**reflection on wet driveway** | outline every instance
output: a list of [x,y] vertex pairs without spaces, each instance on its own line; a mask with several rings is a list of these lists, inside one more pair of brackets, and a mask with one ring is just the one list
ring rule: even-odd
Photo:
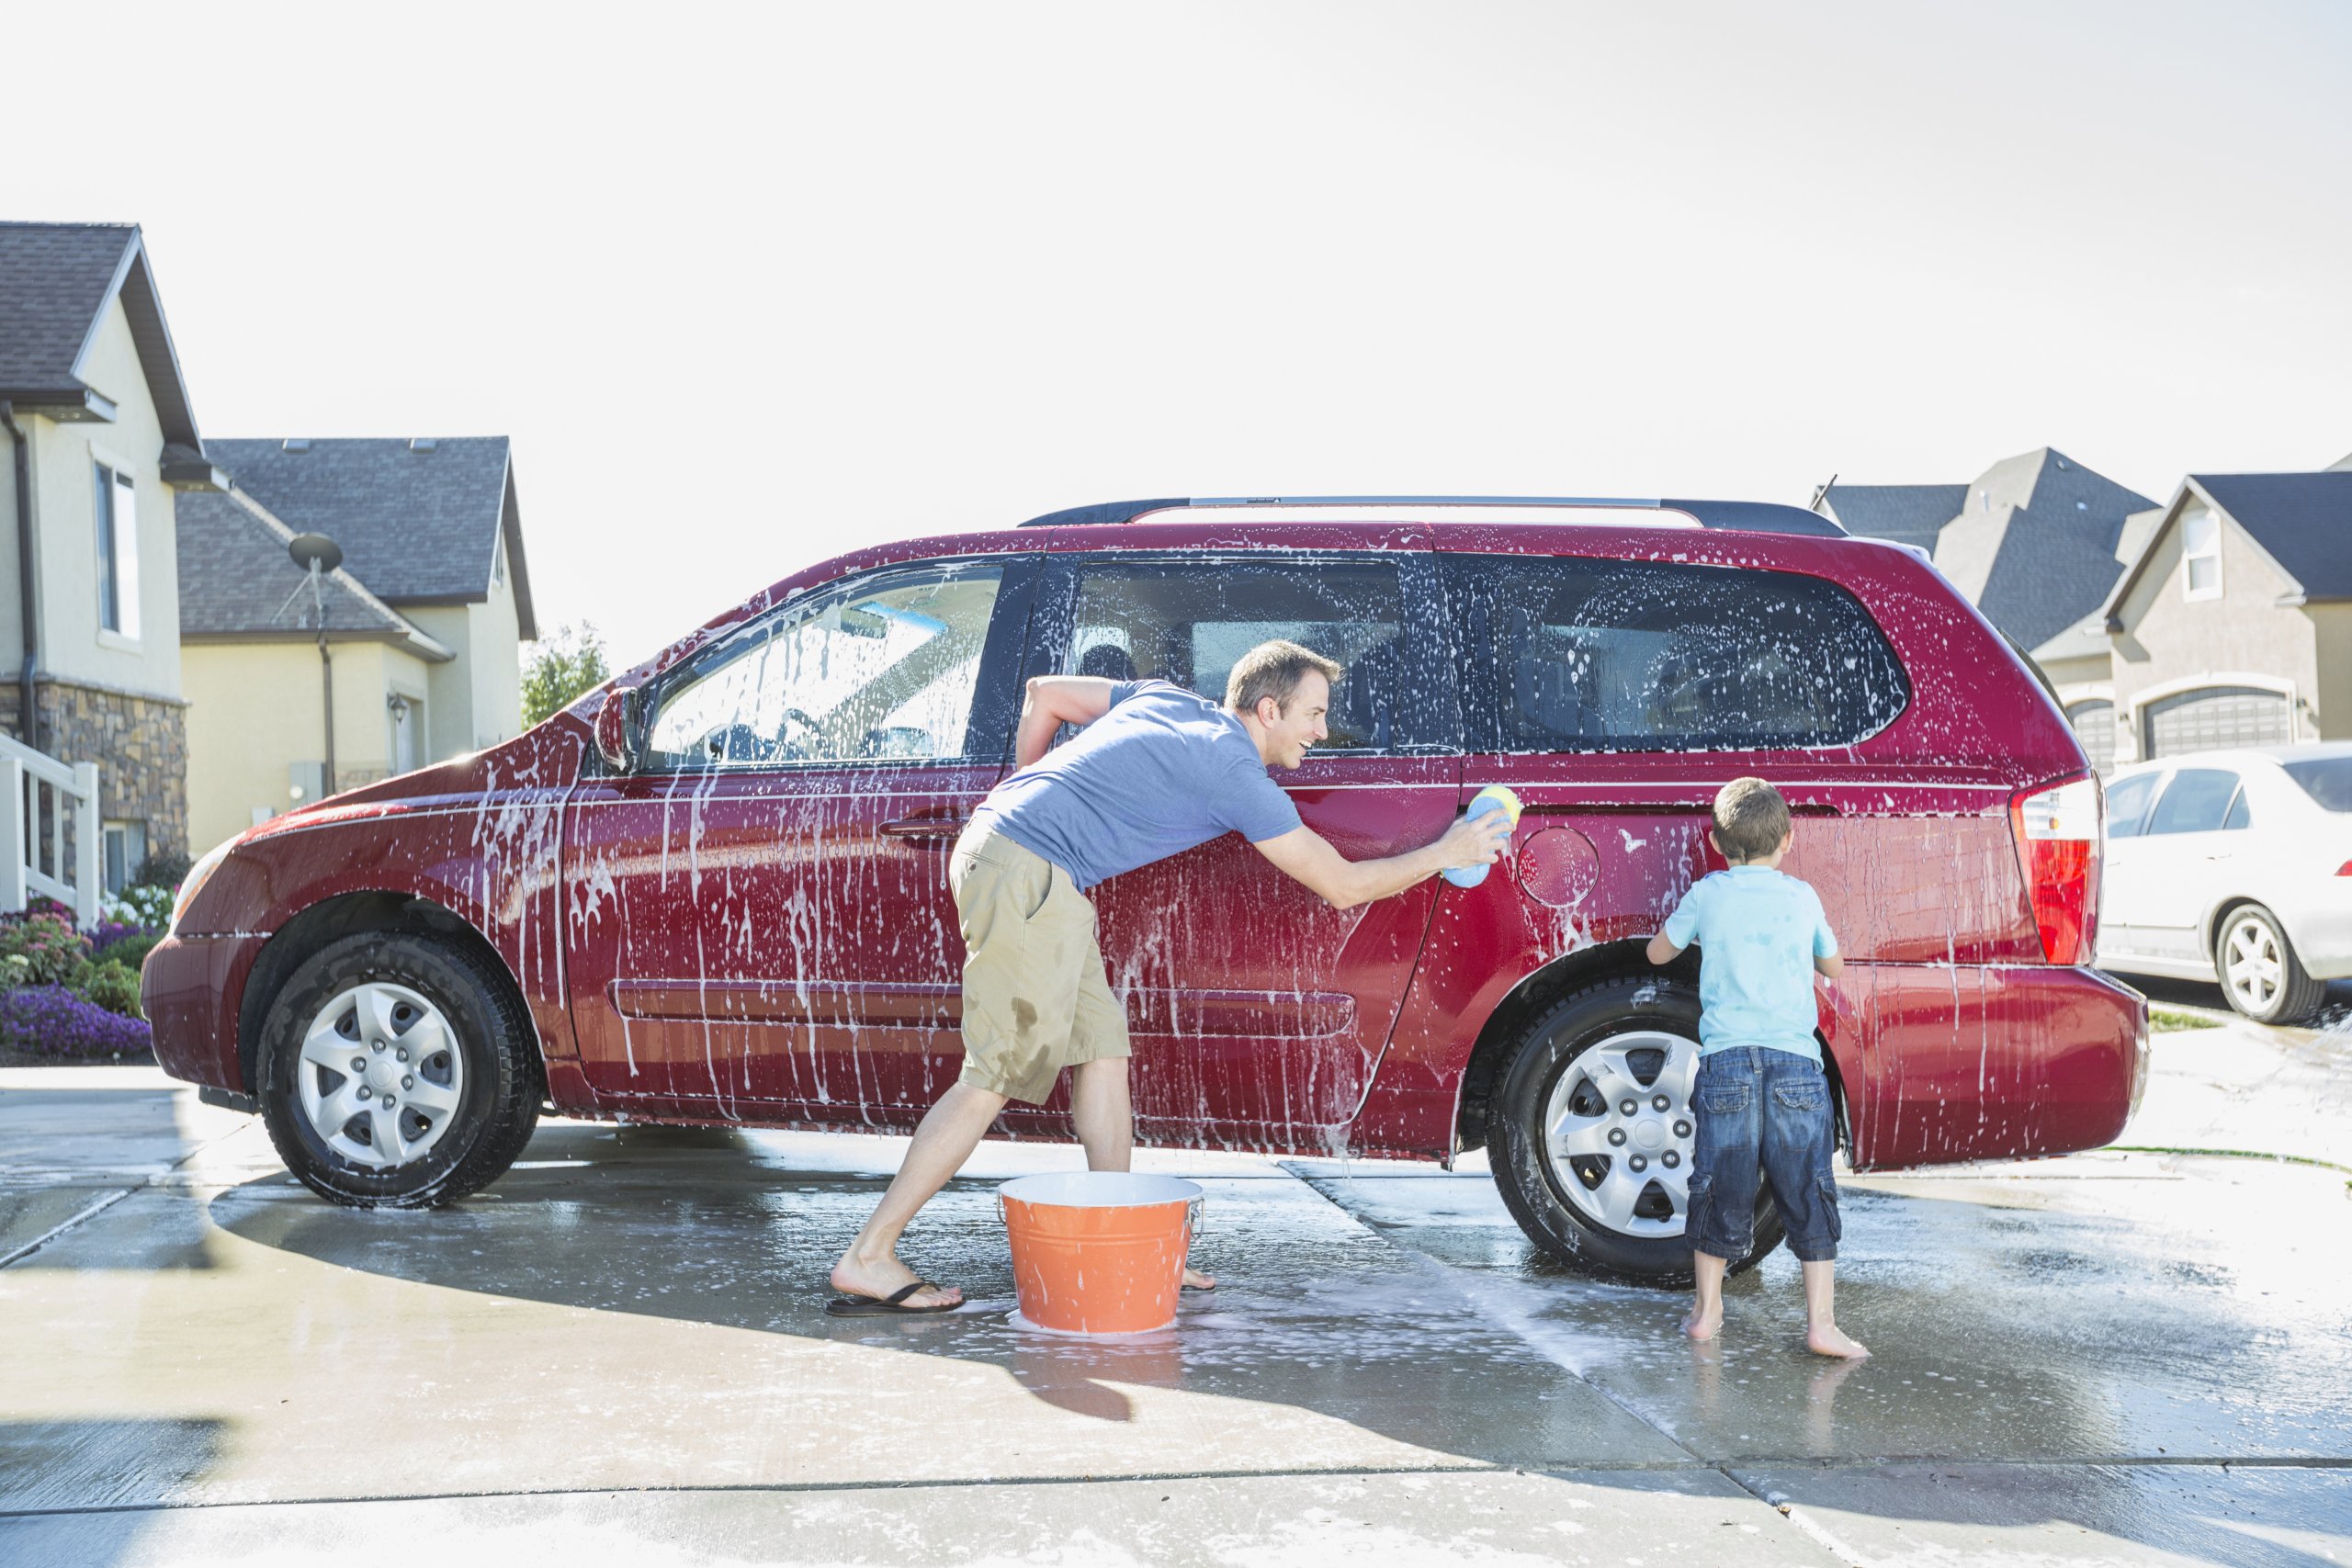
[[2125,1154],[1849,1182],[1839,1317],[1878,1354],[1856,1365],[1805,1355],[1794,1265],[1782,1254],[1732,1284],[1721,1345],[1696,1348],[1676,1335],[1677,1297],[1563,1277],[1534,1256],[1481,1175],[1210,1155],[1146,1156],[1208,1190],[1202,1260],[1226,1281],[1162,1336],[1099,1344],[1015,1332],[994,1181],[1076,1161],[1065,1148],[991,1145],[909,1236],[910,1260],[975,1299],[964,1313],[906,1321],[828,1319],[822,1277],[903,1146],[891,1139],[551,1124],[491,1193],[438,1213],[338,1212],[290,1184],[253,1127],[124,1078],[121,1126],[83,1166],[59,1130],[82,1111],[15,1074],[0,1090],[0,1137],[28,1153],[0,1177],[0,1258],[40,1243],[0,1270],[0,1335],[12,1348],[0,1404],[0,1562],[249,1562],[320,1534],[393,1529],[413,1551],[497,1549],[503,1562],[1297,1562],[1354,1551],[1382,1562],[1460,1561],[2059,1562],[2315,1563],[2352,1560],[2352,1352],[2342,1175],[2308,1167]]

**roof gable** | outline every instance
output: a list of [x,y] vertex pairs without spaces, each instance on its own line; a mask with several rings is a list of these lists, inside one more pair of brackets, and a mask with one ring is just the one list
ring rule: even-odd
[[497,547],[503,538],[523,637],[536,636],[506,436],[421,439],[216,439],[207,450],[243,489],[279,516],[334,538],[344,551],[346,570],[391,604],[481,602],[490,596]]
[[2312,600],[2352,599],[2352,471],[2329,470],[2315,473],[2202,475],[2190,476],[2202,491],[2267,554],[2273,562]]
[[129,319],[150,397],[154,404],[166,443],[202,452],[202,444],[137,225],[0,222],[0,394],[38,407],[40,398],[78,400],[92,391],[81,373],[107,306],[119,299]]

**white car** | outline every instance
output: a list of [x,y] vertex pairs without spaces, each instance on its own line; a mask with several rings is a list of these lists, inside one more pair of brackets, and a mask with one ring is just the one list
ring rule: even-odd
[[2323,1005],[2326,980],[2352,976],[2352,741],[2203,751],[2120,767],[2106,786],[2106,840],[2097,962],[2104,969],[2220,983],[2234,1009],[2262,1022],[2293,1022],[2310,1017]]

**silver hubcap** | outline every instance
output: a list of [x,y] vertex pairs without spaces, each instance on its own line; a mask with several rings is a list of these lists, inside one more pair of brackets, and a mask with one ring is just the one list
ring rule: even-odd
[[1690,1102],[1698,1066],[1697,1043],[1666,1031],[1638,1031],[1610,1037],[1587,1049],[1567,1066],[1549,1098],[1544,1119],[1546,1155],[1567,1200],[1591,1220],[1618,1234],[1648,1238],[1679,1237],[1685,1231],[1693,1126]]
[[2244,1010],[2258,1013],[2269,1010],[2281,987],[2284,968],[2278,938],[2266,922],[2250,916],[2233,920],[2223,941],[2223,968],[2225,982]]
[[350,988],[325,1004],[307,1030],[300,1054],[299,1087],[301,1104],[313,1130],[334,1152],[356,1165],[388,1169],[420,1158],[437,1144],[455,1117],[463,1088],[462,1057],[454,1033],[441,1011],[417,991],[388,983],[368,983]]

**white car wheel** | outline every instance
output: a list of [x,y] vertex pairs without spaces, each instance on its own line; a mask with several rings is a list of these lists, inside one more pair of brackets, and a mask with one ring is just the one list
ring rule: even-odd
[[2216,968],[2230,1004],[2243,1015],[2265,1023],[2291,1023],[2311,1016],[2324,1001],[2324,984],[2307,976],[2275,916],[2261,905],[2240,905],[2224,919],[2215,953]]

